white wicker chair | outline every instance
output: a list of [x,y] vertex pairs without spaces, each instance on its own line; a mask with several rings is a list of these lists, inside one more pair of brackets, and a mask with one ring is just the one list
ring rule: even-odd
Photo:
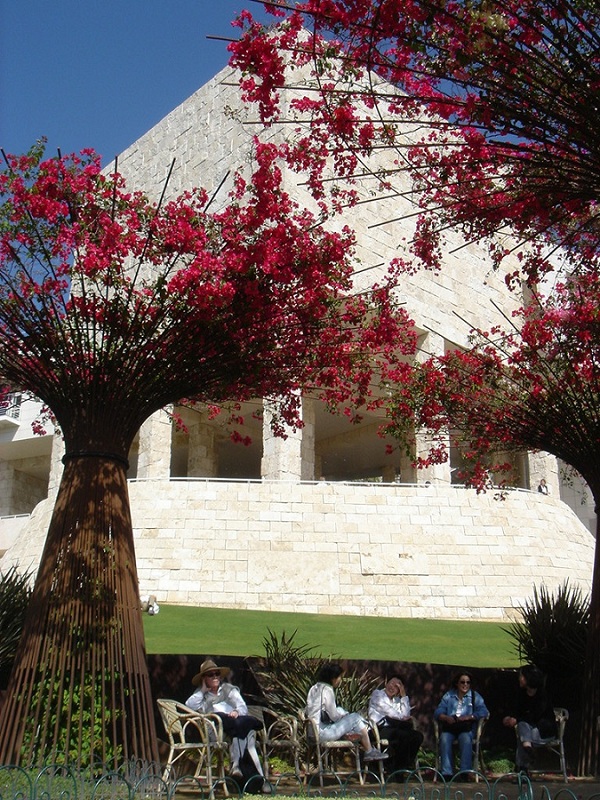
[[[177,775],[178,769],[187,758],[197,762],[192,776],[200,781],[204,781],[211,791],[215,780],[225,780],[224,757],[228,750],[229,746],[223,735],[221,719],[215,715],[198,713],[178,701],[163,698],[156,701],[158,706],[169,743],[169,752],[163,773],[163,780],[173,780]],[[216,755],[216,776],[212,757]],[[184,770],[182,774],[190,774]]]

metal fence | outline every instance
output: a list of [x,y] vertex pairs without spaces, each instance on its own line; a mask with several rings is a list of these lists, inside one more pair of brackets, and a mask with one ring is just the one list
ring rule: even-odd
[[582,792],[582,785],[532,783],[526,776],[514,774],[504,775],[492,781],[478,772],[447,782],[439,775],[430,770],[425,773],[413,772],[396,773],[382,782],[374,772],[362,772],[363,784],[358,779],[358,774],[348,776],[342,781],[332,773],[316,774],[303,779],[291,773],[273,777],[271,781],[261,781],[258,788],[253,778],[244,785],[230,777],[215,781],[210,787],[191,775],[164,776],[162,765],[130,762],[117,771],[105,770],[101,765],[79,770],[68,766],[55,764],[36,769],[8,765],[0,766],[0,800],[184,800],[188,798],[212,800],[261,795],[292,797],[357,798],[392,798],[396,800],[538,800],[600,800],[600,790],[597,784],[588,783]]

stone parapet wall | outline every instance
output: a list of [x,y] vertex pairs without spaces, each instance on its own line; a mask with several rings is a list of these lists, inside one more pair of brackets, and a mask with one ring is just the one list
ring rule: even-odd
[[[250,609],[375,616],[497,620],[510,618],[512,610],[532,595],[533,586],[543,583],[551,590],[567,579],[589,592],[595,539],[562,501],[533,492],[513,491],[503,500],[453,486],[338,483],[244,482],[200,480],[151,480],[130,482],[130,491],[141,594],[155,594],[159,602]],[[24,567],[36,566],[49,519],[49,502],[37,507],[30,524],[0,564],[1,569],[16,561]]]

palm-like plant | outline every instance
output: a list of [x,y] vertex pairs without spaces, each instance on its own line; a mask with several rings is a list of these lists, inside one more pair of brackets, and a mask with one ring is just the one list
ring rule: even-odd
[[580,588],[571,586],[567,580],[552,593],[543,585],[538,588],[534,586],[533,597],[518,608],[523,621],[515,621],[504,629],[512,638],[514,647],[522,663],[534,663],[547,675],[549,685],[555,697],[565,689],[565,677],[569,676],[568,685],[579,686],[583,673],[590,608],[589,598],[584,596]]
[[25,614],[31,594],[32,573],[28,571],[20,573],[14,565],[5,572],[0,574],[0,672],[7,672],[14,660],[16,650],[22,631]]
[[[309,688],[316,682],[318,673],[323,664],[331,660],[331,656],[325,657],[315,652],[318,647],[305,644],[295,644],[296,631],[289,635],[284,631],[279,635],[269,629],[267,635],[263,640],[265,655],[257,658],[257,663],[252,668],[268,707],[277,713],[296,716],[298,710],[304,708]],[[366,709],[371,692],[380,682],[380,678],[366,671],[359,675],[354,672],[347,674],[336,692],[337,703],[349,711],[362,711]]]

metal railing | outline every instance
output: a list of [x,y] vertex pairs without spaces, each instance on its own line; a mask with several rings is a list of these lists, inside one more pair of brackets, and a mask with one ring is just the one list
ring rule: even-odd
[[20,418],[22,398],[20,394],[16,395],[10,395],[4,402],[0,403],[0,417],[6,417],[17,420]]
[[[396,772],[383,781],[373,772],[366,770],[350,775],[343,782],[333,774],[314,775],[304,781],[292,772],[266,780],[260,793],[288,797],[326,797],[330,798],[387,797],[398,800],[533,800],[534,795],[551,800],[596,800],[600,797],[597,783],[572,780],[571,785],[533,783],[523,774],[512,773],[492,779],[481,773],[467,773],[447,782],[431,768],[421,770]],[[0,800],[176,800],[181,797],[212,800],[257,795],[257,790],[251,779],[245,784],[230,777],[214,781],[210,787],[191,775],[175,775],[165,780],[162,776],[163,766],[132,761],[115,770],[98,765],[78,770],[69,766],[54,764],[35,769],[8,765],[0,766]]]

